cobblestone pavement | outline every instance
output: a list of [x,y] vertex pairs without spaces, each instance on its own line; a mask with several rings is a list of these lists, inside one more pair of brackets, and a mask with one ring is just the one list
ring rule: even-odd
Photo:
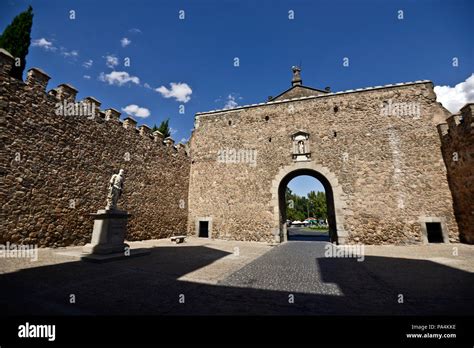
[[[4,315],[15,314],[54,315],[62,314],[79,315],[109,314],[114,315],[163,314],[169,315],[192,314],[260,314],[264,315],[283,314],[341,315],[376,314],[448,314],[459,315],[472,314],[474,301],[473,287],[474,247],[461,244],[418,246],[365,246],[364,260],[360,262],[355,258],[325,258],[326,242],[291,241],[274,247],[261,243],[225,241],[189,238],[187,243],[175,245],[167,240],[131,242],[132,248],[142,247],[151,248],[151,255],[100,264],[82,262],[71,256],[58,255],[58,252],[81,250],[79,248],[41,249],[36,263],[23,259],[0,259],[0,286],[2,293],[0,300]],[[72,294],[75,301],[71,303]]]

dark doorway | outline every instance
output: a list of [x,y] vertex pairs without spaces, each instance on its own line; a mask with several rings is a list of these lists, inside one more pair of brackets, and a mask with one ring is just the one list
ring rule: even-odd
[[209,236],[209,221],[199,221],[199,237],[208,238]]
[[433,222],[427,223],[429,222],[426,223],[428,242],[431,243],[442,243],[444,242],[443,237],[441,225],[441,223],[437,222]]

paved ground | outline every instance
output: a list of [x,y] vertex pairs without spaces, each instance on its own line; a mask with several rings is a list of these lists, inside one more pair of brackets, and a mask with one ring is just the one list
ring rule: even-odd
[[[30,262],[24,259],[0,259],[0,304],[3,314],[69,314],[73,315],[88,314],[172,314],[313,314],[317,315],[378,314],[443,314],[464,315],[474,313],[474,247],[462,244],[418,246],[370,246],[365,248],[364,259],[361,263],[353,258],[325,258],[325,242],[292,241],[274,247],[261,243],[221,241],[191,238],[186,244],[174,245],[167,240],[132,242],[132,247],[151,247],[151,255],[102,264],[85,263],[69,256],[57,255],[58,249],[41,249],[38,262]],[[71,295],[75,295],[75,303],[70,303]],[[66,248],[69,252],[79,248]]]

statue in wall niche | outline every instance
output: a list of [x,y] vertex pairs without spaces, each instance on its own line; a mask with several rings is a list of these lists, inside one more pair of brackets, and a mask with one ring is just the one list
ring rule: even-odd
[[291,135],[292,143],[292,157],[294,161],[310,161],[311,155],[310,151],[309,134],[301,130]]
[[304,142],[305,141],[301,140],[298,143],[298,152],[302,154],[303,153],[305,153]]
[[109,182],[109,186],[108,190],[107,201],[106,209],[109,210],[113,210],[117,209],[117,202],[121,195],[123,190],[124,174],[124,170],[120,169],[118,174],[113,174]]

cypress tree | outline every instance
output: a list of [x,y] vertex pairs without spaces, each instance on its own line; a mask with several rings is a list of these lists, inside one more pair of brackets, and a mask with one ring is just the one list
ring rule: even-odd
[[164,138],[169,137],[170,135],[169,123],[169,119],[166,120],[161,122],[160,126],[158,128],[159,131],[163,134]]
[[0,48],[3,48],[9,52],[15,59],[20,58],[20,65],[16,67],[16,60],[11,72],[11,76],[21,80],[26,64],[26,58],[30,44],[31,38],[30,37],[33,19],[33,10],[31,6],[27,10],[21,13],[14,18],[10,25],[7,26],[0,37]]

